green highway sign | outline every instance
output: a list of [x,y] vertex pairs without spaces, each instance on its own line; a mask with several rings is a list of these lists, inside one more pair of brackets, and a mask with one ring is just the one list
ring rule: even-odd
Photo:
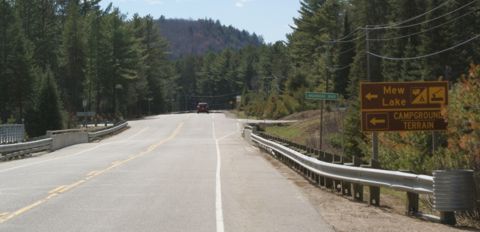
[[305,99],[310,100],[327,100],[334,101],[338,100],[338,94],[336,93],[328,93],[310,92],[306,92],[305,95]]

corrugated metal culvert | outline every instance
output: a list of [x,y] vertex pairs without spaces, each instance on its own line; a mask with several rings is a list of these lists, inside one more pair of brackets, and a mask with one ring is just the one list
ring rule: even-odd
[[461,211],[473,209],[475,202],[475,184],[472,170],[438,170],[433,172],[434,209],[443,212],[448,212]]

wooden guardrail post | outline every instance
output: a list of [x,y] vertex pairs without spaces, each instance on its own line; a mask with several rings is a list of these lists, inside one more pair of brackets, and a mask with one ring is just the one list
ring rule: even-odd
[[[323,161],[324,161],[324,153],[320,150],[315,150],[316,152],[316,159]],[[319,184],[321,187],[325,187],[325,177],[323,176],[319,176]]]
[[[342,195],[347,196],[352,196],[352,184],[350,182],[346,181],[342,181],[341,186],[342,184]],[[349,166],[353,166],[353,163],[346,163],[345,161],[345,157],[342,157],[343,164]]]
[[[334,187],[334,183],[332,179],[327,177],[325,177],[325,186],[327,189],[331,189],[335,191]],[[327,162],[332,163],[333,161],[333,156],[331,154],[324,152],[323,151],[324,155],[324,162]]]
[[455,225],[456,223],[455,212],[446,212],[440,211],[440,222],[443,224],[451,225]]
[[[333,185],[334,191],[341,193],[343,192],[343,184],[342,186],[343,181],[339,180],[333,180]],[[333,162],[331,162],[338,165],[342,165],[343,164],[342,159],[342,157],[337,155],[333,154]]]
[[[411,216],[417,214],[419,211],[419,194],[411,192],[406,192],[407,201],[406,204],[406,210],[405,214],[409,216]],[[401,172],[412,173],[413,173],[412,171],[408,170],[400,170]]]
[[410,192],[407,192],[407,200],[406,211],[406,215],[410,215],[409,216],[417,214],[419,211],[419,194]]
[[[369,199],[369,203],[370,205],[379,206],[380,204],[380,187],[374,186],[369,186],[370,194]],[[380,167],[379,163],[373,160],[372,161],[372,167],[370,168],[380,168]]]
[[[353,190],[354,200],[361,201],[363,201],[363,185],[355,183],[354,185],[353,183]],[[361,160],[359,157],[355,156],[353,158],[353,165],[356,166],[360,166],[361,162]]]

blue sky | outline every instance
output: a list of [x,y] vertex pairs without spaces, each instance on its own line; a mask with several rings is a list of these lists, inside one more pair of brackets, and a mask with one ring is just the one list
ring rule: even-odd
[[293,24],[293,17],[297,17],[300,6],[299,0],[102,0],[101,5],[105,8],[111,1],[115,7],[119,7],[121,11],[129,16],[138,13],[143,16],[149,14],[158,19],[162,14],[167,18],[201,19],[206,18],[211,18],[215,20],[219,19],[223,25],[231,25],[237,28],[261,35],[267,43],[274,42],[280,40],[286,40],[285,35],[293,30],[288,26]]

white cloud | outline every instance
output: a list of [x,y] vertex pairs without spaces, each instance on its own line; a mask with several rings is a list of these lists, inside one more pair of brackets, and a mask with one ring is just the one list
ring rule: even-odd
[[161,0],[145,0],[146,3],[150,5],[159,5],[163,4],[163,1]]
[[247,3],[252,1],[254,0],[236,0],[235,6],[238,8],[241,8],[245,6],[246,4]]

